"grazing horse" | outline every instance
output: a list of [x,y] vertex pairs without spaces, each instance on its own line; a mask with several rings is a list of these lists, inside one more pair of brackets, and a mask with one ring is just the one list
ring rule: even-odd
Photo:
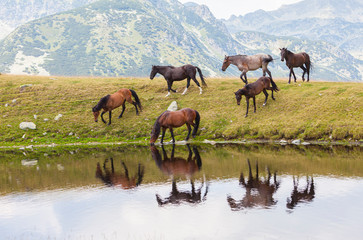
[[155,76],[158,73],[164,76],[165,80],[167,81],[168,89],[168,94],[164,97],[168,97],[170,95],[170,91],[176,92],[176,90],[172,89],[173,80],[174,81],[179,81],[183,80],[187,78],[187,84],[186,88],[182,94],[182,95],[186,94],[187,91],[190,85],[190,80],[192,79],[200,89],[200,94],[202,94],[202,88],[201,88],[199,83],[196,78],[196,71],[198,71],[203,85],[205,86],[207,85],[204,79],[203,75],[201,71],[197,66],[193,66],[193,65],[188,64],[180,67],[168,66],[154,66],[153,64],[150,76],[151,81]]
[[271,79],[272,79],[271,73],[268,69],[267,67],[269,63],[273,61],[273,59],[271,55],[263,54],[257,54],[251,56],[245,55],[225,56],[222,67],[222,71],[226,70],[230,64],[236,65],[241,72],[242,70],[242,74],[240,76],[241,80],[246,84],[248,84],[247,77],[247,75],[246,75],[248,71],[253,71],[262,68],[263,72],[263,76],[266,76],[266,71]]
[[187,141],[189,139],[191,131],[191,126],[194,127],[192,135],[193,139],[196,136],[198,129],[200,121],[200,117],[199,113],[195,110],[188,108],[184,108],[177,111],[166,111],[161,114],[156,120],[152,129],[150,142],[152,146],[155,143],[159,136],[162,127],[162,131],[161,144],[163,143],[164,136],[167,129],[171,130],[170,131],[173,143],[175,143],[174,135],[173,132],[173,128],[181,127],[182,125],[186,124],[188,129],[188,134],[185,140]]
[[[137,105],[142,112],[142,108],[140,100],[138,96],[134,90],[130,89],[122,88],[115,93],[106,96],[100,99],[96,106],[92,108],[93,113],[95,122],[98,122],[98,117],[100,113],[100,110],[103,109],[103,111],[101,114],[101,118],[104,123],[106,123],[106,122],[103,117],[103,115],[107,112],[109,112],[109,121],[108,125],[112,124],[111,123],[111,114],[112,110],[122,105],[122,111],[118,118],[121,118],[125,110],[126,109],[125,104],[126,101],[134,105],[136,110],[136,114],[139,115]],[[132,101],[131,95],[132,96],[133,96],[135,100],[136,101]]]
[[[303,71],[302,80],[305,81],[305,80],[304,76],[306,72],[308,77],[306,82],[309,82],[309,78],[310,70],[312,66],[309,55],[307,53],[303,52],[295,54],[285,48],[280,49],[281,61],[282,61],[286,60],[286,64],[290,71],[289,76],[289,83],[288,81],[289,85],[291,81],[291,75],[295,76],[294,77],[294,82],[296,82],[296,77],[293,68],[298,67],[300,67]],[[305,63],[305,68],[304,66]]]
[[[158,150],[155,146],[151,146],[152,156],[160,170],[166,175],[172,178],[172,190],[169,195],[169,197],[163,198],[158,194],[156,194],[156,199],[160,207],[169,204],[174,204],[178,205],[184,202],[188,203],[193,204],[199,203],[206,200],[209,185],[207,183],[206,186],[205,192],[202,196],[203,181],[200,187],[196,189],[194,183],[192,176],[201,169],[202,163],[197,147],[193,145],[193,153],[191,149],[188,143],[187,145],[189,153],[187,159],[180,157],[174,157],[175,144],[173,146],[170,159],[167,155],[163,146],[162,147],[163,155],[163,159]],[[184,176],[190,179],[191,191],[182,191],[178,190],[176,181],[174,176]]]
[[259,177],[258,163],[256,161],[256,173],[255,177],[253,177],[251,169],[250,161],[248,159],[249,175],[247,182],[245,180],[243,173],[241,173],[239,183],[246,189],[246,193],[242,200],[238,201],[231,197],[232,196],[227,196],[227,201],[233,211],[240,210],[247,208],[251,208],[258,207],[268,208],[276,204],[276,202],[273,197],[273,195],[278,189],[280,184],[276,178],[276,171],[274,174],[274,184],[270,183],[271,175],[269,168],[267,168],[268,174],[267,178],[265,178],[263,182]]
[[130,179],[128,172],[128,170],[124,162],[122,162],[125,174],[117,173],[115,173],[114,169],[113,158],[110,158],[111,164],[111,172],[107,167],[106,169],[106,164],[108,160],[108,159],[105,160],[103,166],[105,172],[104,174],[102,170],[99,163],[97,163],[96,173],[96,177],[101,179],[107,186],[119,186],[124,189],[130,189],[140,185],[143,179],[144,173],[144,168],[140,163],[138,166],[138,170],[137,175],[136,175]]
[[[275,100],[273,93],[275,91],[279,91],[278,87],[272,79],[268,77],[260,77],[256,82],[245,85],[242,89],[239,89],[236,93],[235,91],[235,96],[237,101],[237,105],[240,105],[240,103],[242,95],[245,95],[247,104],[247,109],[245,117],[247,117],[249,108],[249,99],[253,97],[254,108],[254,112],[256,112],[256,109],[255,96],[258,95],[262,90],[265,95],[265,101],[263,105],[264,106],[266,105],[268,94],[266,90],[271,90],[272,94],[272,99]],[[271,82],[272,88],[270,85]]]
[[307,184],[304,190],[300,191],[298,189],[298,181],[300,180],[295,181],[295,177],[293,177],[294,188],[291,194],[291,195],[290,199],[287,199],[287,202],[286,207],[289,209],[291,209],[295,208],[298,203],[305,202],[310,202],[314,199],[315,195],[315,190],[313,177],[311,177],[311,183],[308,177],[307,178]]

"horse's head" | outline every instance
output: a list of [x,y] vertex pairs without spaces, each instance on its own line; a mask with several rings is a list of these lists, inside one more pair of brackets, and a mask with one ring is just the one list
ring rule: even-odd
[[281,62],[282,60],[283,62],[286,57],[287,53],[287,49],[286,48],[282,48],[282,50],[280,47]]
[[94,117],[94,121],[97,122],[98,122],[98,117],[100,113],[100,111],[97,111],[96,107],[93,107],[92,109]]
[[241,100],[243,93],[242,89],[240,89],[236,92],[235,93],[235,97],[237,101],[237,105],[240,105]]
[[229,56],[225,56],[222,67],[222,71],[225,71],[227,69],[231,62]]
[[153,79],[158,72],[158,71],[157,67],[153,65],[152,68],[150,75],[150,79],[153,80]]

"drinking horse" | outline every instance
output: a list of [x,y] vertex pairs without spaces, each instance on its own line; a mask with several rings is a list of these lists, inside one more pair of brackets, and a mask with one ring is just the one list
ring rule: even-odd
[[154,66],[153,64],[150,76],[151,81],[155,76],[158,73],[164,76],[165,80],[167,81],[168,89],[168,94],[164,97],[168,97],[170,95],[170,91],[176,92],[176,90],[172,89],[172,85],[174,81],[180,81],[186,79],[187,79],[187,85],[182,95],[186,94],[187,91],[190,85],[190,80],[192,79],[196,84],[199,88],[200,92],[201,95],[202,93],[202,89],[199,83],[196,78],[196,71],[198,71],[200,77],[203,85],[207,86],[206,81],[205,83],[204,77],[201,71],[197,66],[193,66],[193,65],[188,64],[180,67],[168,66]]
[[309,55],[307,53],[303,52],[295,54],[285,48],[280,49],[281,61],[282,61],[286,60],[286,64],[290,71],[289,76],[289,83],[288,81],[289,85],[291,81],[291,75],[295,76],[294,77],[294,82],[296,82],[296,77],[293,68],[298,67],[300,67],[303,71],[302,80],[305,81],[304,75],[307,73],[307,82],[309,82],[309,76],[312,66]]
[[[103,115],[107,112],[109,112],[109,120],[108,125],[112,124],[111,123],[111,113],[113,109],[117,108],[122,105],[122,111],[118,118],[121,118],[125,110],[126,109],[125,104],[126,101],[134,105],[136,110],[136,114],[139,115],[138,106],[141,112],[142,108],[140,100],[138,96],[134,90],[130,89],[122,88],[115,93],[106,96],[100,99],[96,106],[92,108],[93,113],[95,122],[98,122],[98,117],[100,113],[100,110],[103,109],[102,113],[101,114],[101,118],[104,123],[106,123],[106,122],[103,117]],[[131,97],[134,97],[135,101],[133,101]]]
[[[236,93],[235,91],[235,96],[237,101],[237,105],[240,105],[240,103],[242,95],[245,95],[247,104],[247,109],[245,117],[247,117],[249,108],[249,99],[253,97],[254,108],[254,112],[256,112],[256,109],[255,96],[258,95],[262,90],[265,95],[265,101],[263,105],[264,106],[266,105],[268,94],[266,90],[271,90],[272,94],[272,99],[275,100],[273,93],[275,91],[279,91],[278,87],[272,79],[268,77],[260,77],[256,82],[245,85],[242,89],[239,89]],[[270,85],[271,83],[272,87]]]
[[222,71],[225,71],[228,67],[231,64],[235,65],[242,73],[240,76],[241,80],[246,84],[248,84],[247,77],[247,75],[246,75],[248,71],[253,71],[262,68],[263,72],[263,76],[266,76],[266,71],[271,79],[272,79],[271,73],[268,69],[267,67],[269,63],[273,61],[273,59],[271,55],[263,54],[258,54],[254,55],[250,55],[252,56],[244,55],[225,56],[222,67]]
[[193,139],[196,136],[198,129],[200,121],[200,116],[197,111],[190,108],[184,108],[177,111],[166,111],[161,114],[156,120],[152,129],[150,143],[153,145],[158,138],[162,128],[162,136],[160,142],[162,145],[166,129],[169,129],[170,131],[173,143],[175,143],[174,135],[173,132],[173,128],[181,127],[185,123],[188,129],[188,134],[185,140],[187,141],[189,139],[191,131],[191,126],[195,127],[194,128],[192,134]]

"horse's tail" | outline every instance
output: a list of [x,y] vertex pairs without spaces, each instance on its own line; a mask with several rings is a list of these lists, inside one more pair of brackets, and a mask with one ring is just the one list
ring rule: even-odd
[[276,84],[272,79],[271,77],[270,79],[272,87],[272,90],[276,92],[279,91],[279,90]]
[[101,110],[107,103],[110,97],[110,95],[108,95],[106,96],[101,98],[99,102],[98,101],[97,105],[92,108],[93,113],[94,112],[97,112]]
[[200,115],[198,111],[194,110],[196,114],[195,120],[195,124],[192,134],[193,137],[195,137],[197,133],[199,127],[200,119]]
[[267,57],[265,57],[261,60],[265,63],[268,63],[273,61],[274,60],[271,55],[267,55]]
[[200,76],[203,86],[207,86],[206,81],[205,83],[204,77],[200,68],[196,66],[195,67],[197,70]]
[[305,60],[305,65],[307,65],[307,68],[309,69],[307,69],[309,73],[313,70],[313,64],[311,63],[310,56],[306,53],[305,52],[303,53],[304,57],[308,60]]
[[142,110],[142,106],[139,98],[135,91],[131,89],[129,89],[132,94],[132,96],[133,96],[135,100],[137,105],[139,106],[140,110]]

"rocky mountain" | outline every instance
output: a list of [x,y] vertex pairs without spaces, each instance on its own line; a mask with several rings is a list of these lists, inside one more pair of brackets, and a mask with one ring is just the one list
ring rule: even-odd
[[[147,76],[150,72],[151,65],[173,65],[177,66],[189,63],[200,66],[206,76],[234,76],[238,77],[240,73],[235,66],[231,66],[225,73],[220,70],[224,55],[251,54],[262,52],[273,55],[276,61],[269,65],[274,77],[288,77],[288,71],[285,65],[279,59],[279,47],[287,47],[294,51],[307,51],[312,57],[315,68],[312,78],[339,81],[362,81],[363,65],[361,60],[355,58],[342,47],[338,47],[326,39],[321,40],[307,39],[298,34],[279,37],[261,32],[251,31],[240,31],[231,35],[223,21],[216,19],[206,6],[190,3],[184,5],[176,0],[100,0],[93,3],[67,11],[61,12],[28,22],[19,27],[0,42],[0,72],[19,74],[62,75],[133,76]],[[267,15],[262,11],[257,11],[261,18],[248,24],[263,28],[261,22],[277,18],[274,14]],[[261,76],[261,71],[249,72],[248,76]],[[227,25],[231,30],[231,21]],[[360,21],[353,24],[359,25]]]
[[29,21],[57,13],[72,9],[83,6],[90,3],[97,1],[95,0],[0,0],[0,39],[2,39],[8,35],[12,31],[19,26]]
[[335,0],[305,0],[294,4],[285,5],[274,11],[267,11],[260,10],[241,16],[233,16],[229,19],[224,21],[230,32],[234,33],[242,31],[257,31],[278,36],[289,36],[311,40],[328,42],[349,53],[357,59],[363,60],[363,2],[359,0],[349,0],[345,1]]
[[200,66],[210,75],[216,75],[220,68],[221,60],[226,52],[237,53],[239,49],[223,24],[216,20],[205,6],[199,6],[192,9],[174,0],[102,0],[86,6],[39,19],[28,23],[20,27],[0,43],[0,71],[18,73],[64,75],[106,75],[113,76],[117,75],[144,76],[149,74],[151,64],[166,64],[178,65],[190,63]]

